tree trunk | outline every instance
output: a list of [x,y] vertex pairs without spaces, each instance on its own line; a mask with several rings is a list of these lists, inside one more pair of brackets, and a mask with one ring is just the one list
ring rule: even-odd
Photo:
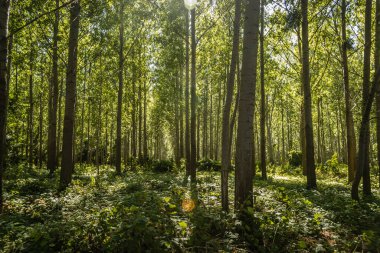
[[355,174],[355,178],[352,184],[351,193],[351,197],[355,200],[359,200],[358,188],[362,177],[364,168],[366,165],[365,153],[368,152],[366,142],[365,144],[366,135],[369,130],[369,123],[372,104],[375,96],[376,91],[379,89],[380,83],[380,67],[378,67],[373,81],[372,86],[367,98],[369,98],[365,101],[365,105],[363,109],[362,119],[360,128],[359,141],[359,147],[357,159],[357,169]]
[[74,166],[73,155],[73,143],[75,114],[76,92],[77,66],[78,42],[80,11],[80,0],[76,0],[71,4],[70,15],[70,28],[69,41],[68,62],[66,76],[66,91],[65,110],[63,134],[62,159],[60,179],[60,188],[64,189],[71,183]]
[[191,142],[191,152],[190,171],[191,181],[196,183],[196,161],[197,157],[196,136],[196,119],[197,121],[196,112],[197,105],[196,88],[196,49],[195,26],[195,8],[191,12],[191,130],[190,136]]
[[210,88],[210,111],[209,118],[210,116],[209,124],[210,122],[209,127],[210,128],[209,137],[210,142],[209,145],[209,151],[210,159],[214,160],[213,147],[214,147],[213,130],[214,125],[213,122],[213,96],[212,85]]
[[[136,124],[136,95],[135,97],[136,91],[136,83],[135,72],[136,68],[134,64],[132,67],[133,72],[132,75],[132,155],[134,160],[137,157],[136,136],[137,129]],[[132,163],[132,170],[134,170],[134,163]]]
[[185,70],[186,71],[185,76],[185,118],[186,116],[185,123],[185,145],[186,167],[186,179],[190,176],[191,172],[191,159],[190,138],[190,121],[189,119],[190,115],[189,98],[190,100],[189,93],[189,81],[190,83],[189,76],[189,46],[190,48],[189,41],[189,14],[186,10],[186,54],[185,59],[186,63]]
[[28,120],[28,160],[29,168],[32,168],[34,154],[33,139],[33,127],[34,129],[33,123],[34,125],[33,116],[34,112],[33,89],[33,64],[34,66],[33,60],[34,58],[33,47],[34,46],[30,45],[31,49],[30,50],[30,60],[29,65],[30,63],[29,70],[30,70],[29,77],[29,93],[28,97],[29,101]]
[[[52,176],[57,166],[57,155],[56,151],[57,141],[57,118],[58,96],[58,50],[58,43],[59,21],[60,17],[58,9],[55,13],[54,29],[53,36],[53,51],[52,64],[53,62],[52,71],[52,78],[50,83],[49,94],[49,107],[48,105],[49,117],[48,140],[47,157],[48,155],[47,168]],[[56,7],[59,8],[59,0],[56,0]]]
[[265,120],[266,122],[265,115],[266,117],[265,110],[266,106],[265,105],[266,98],[265,91],[265,71],[264,66],[265,62],[264,55],[264,29],[265,7],[265,0],[261,0],[261,20],[260,25],[261,23],[260,36],[260,89],[261,93],[260,120],[260,145],[261,163],[260,161],[261,167],[262,177],[265,181],[267,179],[266,160],[266,149],[265,128]]
[[[375,69],[378,69],[380,66],[380,0],[376,0],[376,22],[375,49]],[[380,85],[378,84],[377,83],[376,100],[376,120],[377,126],[376,124],[377,136],[377,152],[378,166],[379,186],[380,188]]]
[[10,0],[0,0],[0,214],[3,210],[3,175],[5,167],[6,141],[7,112],[8,107],[9,87],[8,80],[9,80],[7,67],[8,53],[8,38],[7,40],[8,32],[9,11],[10,7]]
[[[138,121],[138,148],[139,152],[138,153],[139,161],[143,160],[142,159],[143,154],[142,145],[142,101],[142,80],[139,81],[138,98],[138,105],[139,109],[138,116],[139,114]],[[141,50],[140,53],[141,55]]]
[[203,153],[202,151],[203,158],[208,158],[208,117],[208,80],[205,81],[204,94],[204,99],[203,118],[203,144],[202,142],[203,149]]
[[[305,112],[304,105],[305,104],[301,103],[300,114],[300,130],[299,134],[300,134],[299,138],[300,142],[300,146],[302,154],[302,165],[303,175],[307,175],[306,155],[305,133],[305,129],[304,125],[305,119]],[[300,63],[303,64],[302,59],[303,58],[302,53],[302,41],[300,31],[300,26],[297,32],[298,48]],[[304,87],[302,82],[301,84],[301,95],[305,94],[304,93]],[[301,81],[302,79],[302,72],[301,70]]]
[[301,0],[302,18],[302,78],[304,90],[304,110],[305,120],[304,125],[306,153],[307,181],[307,189],[314,189],[317,187],[315,170],[314,149],[313,133],[312,116],[312,105],[311,92],[310,81],[309,58],[309,47],[308,24],[308,0]]
[[[174,116],[175,134],[175,146],[174,144],[175,149],[174,152],[176,165],[178,169],[180,165],[180,125],[179,110],[180,112],[179,104],[177,101],[175,104],[174,102],[175,118]],[[179,101],[179,88],[180,84],[178,78],[176,78],[175,83],[175,100],[178,101]]]
[[232,137],[230,131],[230,117],[233,94],[234,90],[234,86],[236,71],[238,64],[239,44],[240,30],[241,8],[241,0],[235,0],[235,12],[234,23],[232,52],[231,56],[230,69],[229,74],[227,78],[227,85],[226,98],[223,110],[222,141],[222,165],[221,169],[222,201],[222,207],[224,211],[228,211],[228,175],[230,167],[231,161],[231,150],[230,146]]
[[255,100],[255,94],[257,70],[258,37],[259,27],[260,0],[248,0],[245,7],[244,28],[243,53],[241,79],[242,83],[240,88],[239,109],[236,148],[236,161],[235,184],[235,208],[239,209],[243,206],[253,206],[253,191],[252,187],[253,173],[252,155],[253,153],[253,120]]
[[62,110],[62,106],[63,88],[63,78],[62,76],[59,89],[58,108],[58,131],[57,135],[56,158],[56,168],[58,167],[59,159],[61,148],[61,132]]
[[43,160],[42,153],[43,152],[42,149],[43,131],[43,107],[42,100],[43,92],[42,94],[44,77],[43,73],[43,69],[41,69],[41,87],[39,95],[39,150],[38,163],[39,169],[42,169],[42,164]]
[[147,159],[148,157],[148,145],[147,140],[148,142],[147,124],[147,93],[146,82],[144,82],[144,114],[143,131],[144,131],[143,136],[143,155],[144,159]]
[[[366,0],[365,21],[365,39],[364,54],[363,77],[363,106],[362,113],[364,114],[366,109],[366,105],[369,96],[370,82],[371,55],[371,24],[372,4],[372,0]],[[363,173],[363,195],[371,195],[370,169],[369,164],[369,160],[370,128],[370,123],[368,120],[368,125],[369,126],[365,127],[364,143],[360,145],[366,145],[365,150],[364,156]]]
[[121,173],[121,142],[122,134],[121,136],[122,114],[122,109],[123,87],[123,72],[124,66],[123,61],[124,63],[123,55],[124,41],[124,21],[123,17],[124,11],[124,1],[120,1],[120,9],[119,40],[119,69],[118,76],[119,80],[118,95],[117,118],[117,126],[116,149],[116,159],[115,164],[116,168],[116,172],[119,176]]

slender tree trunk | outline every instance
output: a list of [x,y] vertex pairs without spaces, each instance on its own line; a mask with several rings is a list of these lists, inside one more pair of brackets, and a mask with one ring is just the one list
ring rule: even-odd
[[147,159],[148,157],[148,145],[147,140],[148,142],[147,124],[147,93],[146,82],[144,82],[144,120],[143,124],[144,124],[143,128],[144,133],[143,143],[143,153],[144,159]]
[[200,109],[197,110],[196,131],[196,150],[198,150],[196,157],[196,161],[200,160],[200,139],[201,141],[200,134],[201,118],[201,114]]
[[87,61],[85,61],[84,74],[84,81],[83,86],[84,84],[83,96],[81,112],[81,131],[80,150],[80,161],[81,167],[83,164],[83,153],[85,149],[84,144],[84,126],[85,108],[86,94],[87,68],[86,70],[87,65]]
[[208,80],[206,80],[204,90],[204,99],[203,118],[203,140],[202,144],[203,148],[203,153],[202,151],[203,158],[208,158],[208,117]]
[[[236,64],[237,62],[237,91],[235,99],[235,103],[231,118],[230,123],[230,131],[229,135],[230,137],[229,149],[229,153],[230,159],[232,156],[232,151],[234,138],[237,136],[233,134],[236,133],[234,125],[235,127],[237,113],[240,95],[240,89],[241,81],[240,74],[239,61],[239,57],[236,58],[238,58]],[[231,166],[231,158],[230,160],[229,165],[229,169]]]
[[320,165],[321,161],[321,126],[321,98],[318,98],[317,103],[317,138],[317,161]]
[[215,136],[216,134],[216,139],[214,152],[215,154],[214,156],[216,161],[217,160],[219,159],[219,147],[220,141],[219,143],[220,121],[221,103],[222,98],[221,91],[222,87],[222,83],[220,82],[219,81],[218,94],[218,99],[217,116],[216,131]]
[[31,45],[30,58],[30,60],[29,65],[30,63],[29,83],[29,102],[28,123],[28,134],[29,146],[28,151],[29,149],[28,163],[30,168],[32,168],[34,155],[33,131],[34,126],[34,122],[33,118],[34,114],[34,109],[33,88],[33,65],[34,65],[33,61],[34,57],[33,46]]
[[[268,110],[268,113],[266,119],[267,128],[268,146],[268,150],[269,162],[270,164],[274,164],[274,156],[272,134],[271,128],[272,118],[272,112]],[[268,98],[269,96],[266,97],[267,101],[267,104],[269,104],[268,102]],[[272,107],[273,109],[273,105],[272,103]]]
[[[132,155],[134,160],[137,156],[136,137],[137,128],[136,125],[136,95],[135,97],[136,91],[136,84],[135,71],[136,69],[134,64],[132,67],[133,71],[132,76]],[[134,170],[135,169],[133,163],[132,164],[132,170]]]
[[191,152],[190,171],[191,181],[196,183],[196,161],[197,157],[196,136],[196,118],[197,120],[196,113],[197,104],[196,89],[196,49],[195,26],[195,8],[191,12],[191,129],[190,138]]
[[[48,155],[47,168],[52,176],[57,166],[57,152],[56,154],[57,146],[57,118],[58,96],[58,41],[59,23],[60,15],[58,9],[55,13],[54,29],[53,36],[53,55],[52,60],[53,64],[52,69],[52,76],[50,84],[49,93],[49,107],[48,105],[49,117],[48,140],[47,157]],[[56,7],[58,8],[60,4],[59,0],[56,0]]]
[[58,166],[60,153],[61,151],[61,134],[62,110],[62,106],[63,88],[63,77],[62,77],[59,90],[58,109],[58,126],[57,141],[57,145],[56,150],[57,148],[56,155],[56,169]]
[[348,64],[347,47],[346,22],[346,9],[347,7],[346,0],[342,0],[342,9],[341,13],[342,23],[342,56],[343,74],[344,84],[345,106],[345,111],[347,147],[348,169],[348,178],[349,182],[352,182],[355,176],[356,166],[356,142],[354,126],[353,117],[351,108],[350,93],[349,75]]
[[139,115],[138,120],[138,148],[139,152],[138,153],[139,159],[141,162],[143,153],[142,146],[142,101],[142,88],[141,79],[139,82],[138,99],[139,102],[138,103],[139,110],[138,115]]
[[260,87],[261,95],[260,118],[260,145],[261,163],[260,161],[261,167],[262,177],[265,181],[267,179],[266,160],[266,149],[265,128],[265,120],[266,122],[265,115],[266,117],[265,110],[265,103],[266,99],[265,90],[265,70],[264,66],[265,62],[264,53],[264,33],[265,5],[265,0],[261,0],[261,20],[260,25],[261,23],[260,36]]
[[[300,110],[300,134],[299,138],[300,142],[300,146],[302,153],[302,165],[303,175],[307,175],[306,153],[305,128],[304,124],[305,120],[305,112],[304,105],[302,102]],[[302,52],[302,41],[300,31],[300,26],[297,30],[298,49],[299,55],[300,63],[303,64],[302,57],[303,59]],[[302,82],[301,84],[301,95],[305,94],[304,93],[304,87]],[[302,76],[302,70],[301,73],[301,80],[303,83]]]
[[369,131],[369,123],[372,104],[374,100],[376,92],[379,88],[380,84],[380,67],[378,67],[373,81],[371,89],[369,93],[363,109],[362,119],[361,124],[359,138],[359,147],[357,159],[357,169],[355,174],[355,178],[352,184],[351,193],[351,197],[355,200],[359,200],[359,194],[358,190],[361,179],[363,175],[363,171],[365,166],[366,166],[365,153],[368,152],[366,143],[365,141],[367,132]]
[[186,63],[185,70],[185,115],[185,145],[186,167],[186,179],[190,176],[191,172],[191,159],[190,138],[190,113],[189,98],[190,100],[189,91],[190,82],[189,77],[189,51],[190,47],[189,38],[189,14],[186,10],[186,54],[185,59]]
[[66,89],[65,110],[63,135],[62,159],[60,181],[60,188],[64,189],[71,183],[74,166],[73,155],[73,143],[75,114],[76,92],[77,66],[78,42],[80,11],[80,0],[76,0],[71,4],[70,15],[70,28],[69,41],[68,62],[66,76]]
[[222,141],[222,165],[221,169],[222,201],[222,207],[224,211],[228,211],[229,207],[228,196],[228,175],[230,167],[231,161],[231,156],[230,147],[232,135],[231,137],[230,132],[230,115],[234,89],[234,85],[236,72],[236,68],[238,65],[239,44],[240,30],[241,8],[241,0],[235,0],[235,13],[234,22],[233,41],[231,58],[229,75],[227,77],[227,85],[226,98],[223,110]]
[[[175,156],[175,160],[177,168],[179,168],[180,164],[180,125],[179,110],[180,112],[179,103],[177,102],[175,104],[174,102],[175,118],[174,116],[175,134]],[[180,84],[178,78],[176,78],[175,85],[175,93],[176,101],[180,101],[179,100],[179,88]]]
[[314,189],[317,187],[315,170],[314,149],[313,133],[312,116],[312,104],[310,82],[309,59],[309,50],[308,17],[308,0],[301,0],[302,18],[302,63],[302,78],[304,90],[304,109],[305,121],[304,126],[306,150],[307,181],[307,189]]
[[8,53],[8,39],[7,41],[8,31],[9,14],[10,4],[10,0],[0,0],[0,214],[3,210],[3,175],[5,167],[6,143],[6,137],[7,115],[8,104],[9,90],[9,85],[8,80],[9,80],[7,67]]
[[255,101],[255,94],[257,70],[258,37],[259,29],[259,24],[260,0],[248,0],[245,7],[243,51],[242,68],[241,76],[242,80],[239,102],[238,127],[237,131],[236,152],[235,192],[235,208],[239,209],[243,206],[253,206],[253,196],[252,192],[253,168],[252,160],[253,148],[253,120]]
[[42,153],[42,149],[43,131],[43,107],[42,100],[43,92],[42,94],[43,86],[44,77],[43,74],[43,70],[41,70],[41,90],[39,96],[39,152],[38,161],[39,169],[42,169],[42,164],[43,160]]
[[[370,82],[371,55],[371,28],[372,0],[366,0],[365,21],[365,39],[364,54],[363,77],[363,106],[362,113],[364,114],[366,109],[366,105],[369,96]],[[368,127],[365,128],[366,132],[365,133],[364,145],[366,145],[364,156],[363,175],[363,195],[371,195],[370,169],[369,164],[369,154],[370,148],[369,150],[370,140],[370,122],[368,122]]]
[[[375,50],[375,69],[378,69],[380,66],[380,0],[376,0],[376,21]],[[379,186],[380,188],[380,85],[378,84],[377,83],[376,100],[376,123],[377,123],[376,127],[377,133],[377,152],[378,166]]]
[[123,61],[124,63],[123,57],[124,57],[123,53],[124,43],[124,21],[123,17],[124,11],[124,0],[120,1],[120,14],[119,39],[119,70],[118,75],[119,81],[118,96],[117,119],[117,126],[116,149],[116,159],[115,164],[116,168],[116,172],[119,176],[121,173],[121,141],[122,135],[121,136],[122,115],[122,109],[123,87],[123,72],[124,66]]
[[214,126],[213,121],[213,96],[212,85],[210,88],[210,111],[209,118],[210,116],[209,125],[210,130],[209,137],[210,141],[209,148],[210,159],[214,159],[213,146],[214,148],[213,129]]

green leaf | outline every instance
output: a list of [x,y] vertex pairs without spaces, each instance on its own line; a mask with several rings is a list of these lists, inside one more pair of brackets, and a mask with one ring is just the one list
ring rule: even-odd
[[188,225],[185,221],[181,221],[178,223],[179,225],[182,229],[186,229],[188,226]]

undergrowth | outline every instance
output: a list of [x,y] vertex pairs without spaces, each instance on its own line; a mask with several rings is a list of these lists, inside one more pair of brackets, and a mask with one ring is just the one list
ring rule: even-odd
[[[0,216],[0,252],[218,252],[350,252],[354,251],[379,252],[380,246],[380,200],[378,190],[373,196],[358,203],[350,199],[349,186],[338,172],[345,169],[338,166],[333,174],[320,168],[318,172],[318,190],[306,191],[304,178],[298,174],[296,169],[290,172],[285,168],[274,168],[268,181],[261,180],[259,174],[254,182],[255,205],[242,215],[237,215],[232,211],[228,214],[221,211],[220,196],[220,176],[218,172],[203,171],[198,173],[198,182],[196,187],[185,182],[183,173],[172,172],[158,173],[141,169],[116,176],[111,167],[101,167],[99,175],[96,168],[89,166],[78,166],[72,184],[65,192],[57,193],[57,176],[51,179],[46,171],[28,171],[21,167],[9,170],[5,183],[5,213]],[[233,171],[229,182],[230,206],[233,207]],[[159,168],[166,168],[170,164],[166,163]]]

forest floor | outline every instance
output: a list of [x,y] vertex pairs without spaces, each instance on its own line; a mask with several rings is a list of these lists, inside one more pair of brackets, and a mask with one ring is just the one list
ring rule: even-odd
[[[0,252],[218,252],[290,252],[357,252],[380,252],[380,196],[378,187],[373,189],[374,195],[358,203],[350,199],[350,187],[344,180],[329,174],[318,173],[318,190],[311,191],[305,190],[305,179],[294,171],[290,173],[271,173],[268,182],[258,179],[254,180],[255,209],[249,209],[247,214],[251,219],[250,223],[243,222],[232,212],[228,214],[221,212],[220,195],[220,174],[216,172],[199,172],[197,187],[191,187],[183,182],[183,173],[155,173],[144,170],[128,172],[121,177],[115,176],[111,167],[101,167],[99,177],[95,167],[89,167],[77,168],[72,185],[65,192],[57,193],[57,179],[50,179],[45,171],[24,172],[8,174],[5,183],[5,213],[0,216]],[[233,173],[230,175],[230,201],[233,208]]]

